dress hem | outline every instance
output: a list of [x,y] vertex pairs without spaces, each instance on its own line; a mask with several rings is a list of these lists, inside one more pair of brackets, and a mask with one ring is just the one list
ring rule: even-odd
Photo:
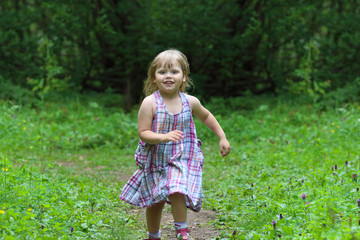
[[[154,203],[150,205],[142,204],[137,204],[133,202],[131,202],[125,199],[124,197],[120,196],[119,199],[127,203],[137,207],[140,208],[148,208],[153,206],[162,202],[166,202],[167,204],[171,204],[167,197]],[[199,212],[201,210],[203,202],[201,200],[199,208],[193,208],[190,206],[186,205],[188,209],[192,210],[190,211]],[[175,191],[168,195],[170,195],[175,193],[179,193],[182,194],[189,200],[191,199],[185,194],[179,191]]]

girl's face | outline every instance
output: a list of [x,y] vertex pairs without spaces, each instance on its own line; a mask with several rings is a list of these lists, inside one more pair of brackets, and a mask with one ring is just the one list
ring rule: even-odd
[[160,91],[166,94],[170,94],[177,93],[179,90],[181,85],[185,83],[186,79],[184,76],[182,69],[180,65],[177,61],[174,61],[170,64],[164,64],[161,66],[156,68],[155,74],[155,78],[154,82],[157,86]]

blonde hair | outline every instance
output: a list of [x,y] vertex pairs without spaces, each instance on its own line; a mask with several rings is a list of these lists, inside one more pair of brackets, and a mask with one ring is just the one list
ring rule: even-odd
[[185,78],[185,82],[181,85],[179,90],[184,93],[186,89],[194,85],[192,81],[189,76],[190,72],[189,64],[186,56],[181,52],[175,49],[168,49],[158,54],[154,59],[149,67],[144,87],[144,92],[147,97],[159,89],[154,82],[156,69],[159,67],[164,66],[171,68],[174,60],[178,62],[183,72]]

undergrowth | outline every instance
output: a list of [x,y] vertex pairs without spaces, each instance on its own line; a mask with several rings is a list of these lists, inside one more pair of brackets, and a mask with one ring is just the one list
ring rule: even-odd
[[227,158],[222,158],[211,150],[217,147],[215,141],[205,144],[203,149],[207,158],[205,169],[206,206],[218,212],[218,218],[214,224],[224,230],[218,239],[272,239],[276,238],[291,239],[360,239],[360,195],[359,188],[360,144],[360,108],[357,103],[347,104],[335,109],[322,110],[312,105],[291,105],[279,102],[273,106],[262,101],[252,112],[234,111],[225,117],[219,116],[220,121],[227,132],[232,145],[231,155]]
[[97,176],[87,177],[64,175],[60,174],[58,165],[49,164],[44,171],[40,171],[39,167],[26,160],[15,164],[3,155],[1,162],[1,168],[0,225],[1,239],[73,239],[119,239],[130,234],[132,230],[137,229],[136,219],[126,214],[127,205],[118,202],[118,190],[120,186],[115,182],[100,181]]
[[[359,191],[360,139],[360,107],[356,101],[326,105],[326,101],[316,106],[305,101],[276,97],[268,98],[246,97],[225,100],[215,99],[205,104],[215,115],[223,127],[232,146],[232,153],[223,159],[219,154],[216,136],[196,119],[198,136],[204,143],[202,148],[205,156],[204,173],[204,208],[217,211],[217,219],[212,224],[222,233],[217,239],[334,239],[360,239],[360,195]],[[7,101],[1,101],[0,126],[0,168],[0,225],[1,239],[139,239],[145,235],[143,224],[131,212],[133,208],[117,199],[122,187],[136,167],[133,156],[137,143],[137,111],[126,113],[112,103],[110,107],[97,96],[86,99],[73,98],[62,101],[51,101],[29,106]]]

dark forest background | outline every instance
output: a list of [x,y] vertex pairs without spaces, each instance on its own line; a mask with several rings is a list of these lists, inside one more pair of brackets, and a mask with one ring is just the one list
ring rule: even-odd
[[202,98],[219,97],[224,98],[238,96],[268,94],[290,94],[306,95],[316,101],[335,89],[344,99],[359,95],[360,83],[359,73],[360,65],[360,0],[193,0],[160,0],[156,1],[140,0],[2,0],[0,4],[0,98],[26,102],[33,98],[44,100],[50,95],[69,91],[84,92],[91,91],[120,94],[124,97],[124,108],[129,109],[143,97],[142,87],[149,64],[156,54],[168,48],[176,48],[187,54],[196,87],[193,92]]

